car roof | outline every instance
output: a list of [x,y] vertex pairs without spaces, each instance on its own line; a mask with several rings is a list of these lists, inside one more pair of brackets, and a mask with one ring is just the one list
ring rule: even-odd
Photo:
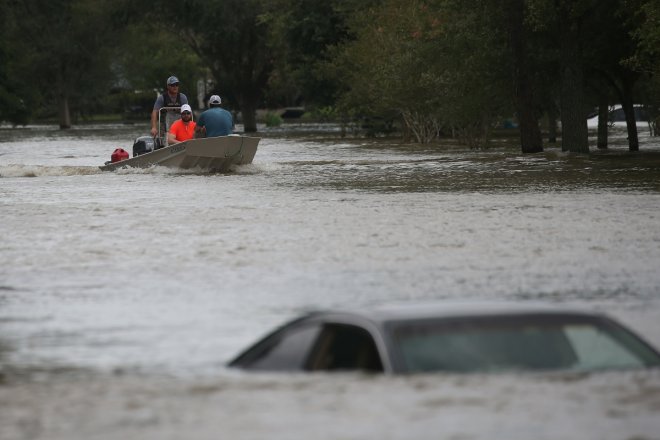
[[531,302],[496,301],[487,302],[483,301],[474,302],[466,301],[443,301],[441,302],[419,302],[391,303],[342,309],[329,309],[312,311],[311,315],[340,315],[358,317],[372,321],[382,323],[389,321],[396,321],[441,318],[452,318],[472,316],[491,316],[535,314],[574,314],[594,316],[599,314],[582,309],[552,304]]

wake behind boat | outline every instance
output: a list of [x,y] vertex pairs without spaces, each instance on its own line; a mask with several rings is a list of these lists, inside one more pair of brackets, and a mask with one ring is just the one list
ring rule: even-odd
[[144,168],[156,165],[175,168],[186,169],[198,168],[205,171],[214,172],[224,172],[229,170],[232,165],[242,165],[251,163],[255,155],[260,138],[234,135],[218,137],[193,139],[161,148],[152,150],[143,154],[137,153],[135,145],[138,145],[139,137],[134,146],[134,158],[107,163],[99,168],[104,171],[113,171],[120,168],[129,167]]

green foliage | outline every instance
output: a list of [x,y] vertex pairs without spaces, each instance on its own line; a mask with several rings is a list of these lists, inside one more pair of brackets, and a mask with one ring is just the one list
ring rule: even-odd
[[264,119],[264,121],[267,127],[277,127],[281,125],[283,121],[283,120],[280,115],[274,112],[265,112]]
[[651,72],[655,75],[660,74],[660,0],[655,0],[635,1],[629,0],[623,3],[628,7],[634,8],[634,14],[631,20],[632,35],[637,44],[635,57],[639,67]]
[[349,25],[354,15],[374,4],[380,3],[380,0],[362,0],[358,2],[351,0],[273,0],[274,5],[269,12],[272,22],[271,33],[273,39],[281,43],[281,55],[274,60],[274,80],[269,85],[272,95],[277,95],[281,98],[287,98],[283,105],[299,105],[303,103],[312,107],[334,105],[342,85],[334,76],[332,67],[335,48],[353,39],[354,35]]
[[338,120],[338,115],[337,108],[332,106],[325,106],[321,107],[314,107],[309,111],[305,113],[301,117],[303,121],[314,122],[332,122]]
[[572,65],[582,68],[593,92],[583,104],[590,105],[604,93],[614,100],[626,85],[634,84],[633,94],[660,110],[660,0],[477,0],[322,0],[186,0],[178,3],[141,0],[0,0],[4,13],[0,19],[0,119],[23,124],[33,115],[51,117],[58,113],[58,104],[67,102],[73,113],[82,117],[95,113],[132,111],[135,117],[143,117],[170,74],[180,77],[183,92],[195,103],[199,78],[213,83],[208,93],[219,93],[230,108],[241,109],[247,122],[258,107],[305,106],[312,110],[306,117],[318,120],[357,120],[376,130],[390,130],[395,122],[419,142],[428,142],[440,135],[452,134],[471,146],[485,146],[491,124],[513,115],[514,72],[521,67],[513,62],[507,11],[517,4],[524,9],[525,52],[537,113],[558,103],[560,62],[560,15],[575,26],[580,59]]
[[142,93],[149,94],[149,112],[153,104],[156,93],[163,93],[166,87],[166,79],[173,74],[180,80],[180,92],[186,94],[192,107],[196,107],[197,81],[208,77],[208,72],[199,57],[174,33],[146,23],[139,22],[131,24],[121,36],[112,69],[117,78],[117,88],[127,91],[134,94],[135,99],[127,101],[135,105],[143,105]]
[[365,116],[385,115],[394,111],[400,114],[407,128],[419,142],[429,142],[444,131],[460,132],[466,142],[474,144],[485,138],[489,125],[497,116],[510,109],[507,94],[506,72],[502,70],[503,45],[479,11],[464,10],[459,2],[445,1],[389,0],[380,8],[374,8],[356,18],[357,39],[338,54],[337,76],[343,78],[347,89],[339,103],[342,111],[355,110]]
[[209,70],[214,80],[213,92],[221,95],[229,107],[241,109],[246,131],[256,131],[256,110],[261,101],[272,70],[273,60],[279,49],[279,42],[268,39],[271,24],[268,12],[271,4],[266,0],[232,0],[214,1],[188,0],[183,8],[180,3],[157,1],[152,6],[152,10],[147,19],[158,23],[165,29],[174,29],[182,42],[192,50]]
[[656,136],[660,136],[660,0],[629,0],[624,3],[635,12],[630,19],[631,36],[636,44],[634,54],[625,62],[632,68],[644,75],[641,82],[643,97],[652,120],[652,131]]
[[110,59],[113,39],[121,29],[108,18],[114,4],[111,0],[23,0],[11,3],[12,7],[6,9],[14,26],[12,30],[15,53],[21,54],[15,61],[14,74],[20,74],[20,82],[29,86],[30,104],[37,115],[60,113],[60,126],[69,126],[69,108],[81,113],[94,110],[98,103],[103,101],[114,79],[108,65]]
[[[14,63],[11,61],[16,57],[12,51],[13,45],[9,44],[10,26],[12,25],[5,14],[0,19],[0,122],[6,121],[14,125],[25,125],[29,122],[30,112],[25,100],[21,95],[26,96],[21,89],[21,84],[13,78],[17,76],[12,70]],[[5,0],[0,0],[0,8],[4,9],[5,5]]]
[[19,125],[27,125],[30,120],[30,110],[23,99],[6,89],[8,88],[4,84],[0,86],[0,122],[6,121],[14,126]]

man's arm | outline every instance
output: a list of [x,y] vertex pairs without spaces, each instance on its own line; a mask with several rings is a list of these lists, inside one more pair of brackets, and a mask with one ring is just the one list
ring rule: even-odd
[[164,106],[164,99],[162,95],[159,95],[155,101],[151,116],[151,133],[154,138],[158,133],[158,113],[160,109]]
[[206,116],[203,112],[199,117],[196,123],[194,131],[194,138],[206,138],[205,117]]
[[195,138],[202,138],[206,137],[206,131],[205,126],[200,126],[199,124],[195,126],[194,137]]
[[180,119],[172,123],[172,124],[167,134],[168,145],[172,145],[180,142],[177,138],[177,134],[181,123]]
[[155,108],[152,112],[151,117],[151,133],[152,137],[154,137],[158,134],[157,123],[157,116],[158,112]]

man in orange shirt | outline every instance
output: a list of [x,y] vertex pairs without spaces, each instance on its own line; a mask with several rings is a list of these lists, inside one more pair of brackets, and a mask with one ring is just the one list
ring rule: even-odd
[[168,134],[168,145],[169,145],[188,140],[193,138],[196,124],[192,119],[192,110],[189,104],[185,104],[181,106],[181,119],[175,121],[170,127]]

